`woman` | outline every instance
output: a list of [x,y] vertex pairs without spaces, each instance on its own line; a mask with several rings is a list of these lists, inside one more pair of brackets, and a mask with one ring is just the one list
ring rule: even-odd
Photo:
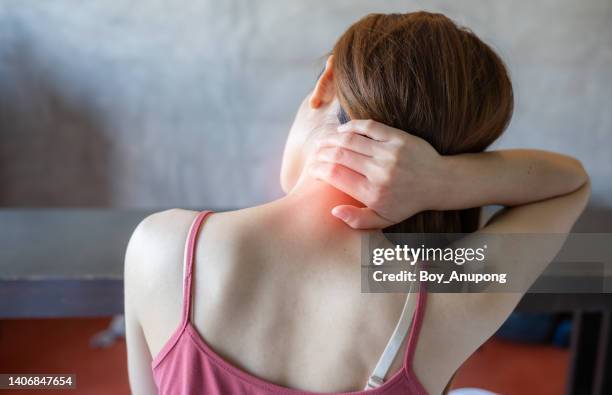
[[[135,231],[127,249],[125,275],[125,306],[130,382],[134,393],[277,394],[337,393],[400,394],[441,393],[461,363],[495,332],[520,300],[521,294],[420,294],[413,320],[403,294],[361,294],[359,266],[362,235],[379,236],[381,230],[413,232],[477,232],[479,206],[494,204],[507,206],[480,231],[495,233],[568,233],[589,198],[588,177],[577,160],[558,154],[528,149],[480,153],[506,129],[513,109],[512,87],[503,63],[486,44],[442,15],[422,12],[400,15],[370,15],[355,23],[337,42],[314,89],[300,106],[286,145],[280,178],[287,196],[262,206],[210,215],[182,210],[165,211],[146,218]],[[532,282],[557,252],[558,246],[539,251],[540,259],[525,270]]]

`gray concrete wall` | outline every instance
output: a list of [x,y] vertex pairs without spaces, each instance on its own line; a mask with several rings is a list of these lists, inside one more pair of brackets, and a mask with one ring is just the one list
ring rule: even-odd
[[151,207],[174,206],[227,207],[251,205],[279,196],[278,171],[284,139],[298,104],[312,84],[327,51],[345,28],[365,13],[425,9],[443,12],[471,28],[499,51],[510,67],[515,84],[517,104],[514,120],[499,147],[540,147],[579,156],[593,176],[595,204],[612,207],[612,23],[612,4],[609,0],[563,1],[357,1],[351,0],[289,1],[275,0],[137,1],[0,0],[0,204],[7,206],[82,206]]

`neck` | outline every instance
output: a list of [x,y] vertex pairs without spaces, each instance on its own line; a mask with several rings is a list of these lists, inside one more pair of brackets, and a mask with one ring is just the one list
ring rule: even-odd
[[331,210],[335,207],[341,205],[351,205],[363,208],[363,204],[355,199],[325,182],[315,179],[305,174],[293,189],[283,198],[276,202],[292,207],[295,211],[295,207],[299,207],[299,216],[306,218],[314,224],[321,225],[321,223],[338,226],[339,225],[350,231],[349,227],[331,214]]

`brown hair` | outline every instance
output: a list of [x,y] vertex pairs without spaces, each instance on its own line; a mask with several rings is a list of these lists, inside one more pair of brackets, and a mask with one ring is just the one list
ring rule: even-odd
[[[513,108],[513,90],[506,68],[494,51],[469,30],[458,26],[444,15],[424,12],[401,14],[370,14],[352,25],[339,39],[333,49],[333,69],[336,88],[341,106],[349,117],[355,119],[373,119],[425,139],[442,155],[482,151],[501,135],[511,119]],[[478,228],[480,208],[463,210],[422,212],[386,230],[390,232],[472,232]]]

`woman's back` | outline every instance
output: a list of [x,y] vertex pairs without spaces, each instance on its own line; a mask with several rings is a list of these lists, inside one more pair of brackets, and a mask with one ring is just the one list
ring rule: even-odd
[[[228,362],[253,375],[283,386],[321,392],[362,389],[381,355],[400,317],[406,298],[406,294],[362,294],[359,265],[363,232],[353,230],[329,215],[329,205],[336,202],[302,196],[296,198],[287,198],[259,207],[233,212],[212,214],[207,218],[196,241],[192,291],[191,322],[207,343]],[[145,285],[149,289],[141,294],[143,308],[139,311],[144,334],[152,355],[157,357],[181,322],[182,278],[182,259],[187,232],[196,214],[190,211],[172,210],[154,215],[144,222],[139,233],[157,245],[149,254]],[[390,370],[389,378],[402,367],[405,343]]]
[[[340,204],[354,204],[353,199],[320,181],[311,181],[279,200],[249,209],[208,215],[194,242],[194,258],[189,325],[194,328],[191,338],[202,347],[199,338],[225,361],[223,370],[238,370],[276,385],[315,392],[356,391],[365,386],[398,323],[407,294],[361,293],[360,267],[363,236],[381,233],[354,230],[329,214],[331,208]],[[384,378],[413,389],[407,393],[440,393],[460,364],[486,340],[504,320],[520,298],[520,294],[435,294],[428,295],[426,304],[422,302],[418,328],[412,327],[413,358],[406,358],[406,341],[402,342],[396,358]],[[171,210],[150,216],[137,229],[130,243],[127,260],[146,264],[132,266],[126,277],[140,279],[133,287],[126,286],[126,304],[134,307],[155,367],[160,364],[183,320],[183,258],[188,234],[197,213],[183,210]],[[169,371],[179,380],[182,375],[170,366]],[[413,318],[410,310],[404,320],[410,322]]]
[[[147,349],[153,358],[154,377],[162,368],[164,376],[178,386],[161,393],[230,393],[259,394],[357,391],[364,387],[397,324],[406,299],[405,294],[364,294],[360,292],[360,258],[362,231],[352,230],[343,223],[329,215],[329,207],[341,203],[333,199],[314,200],[309,194],[292,194],[267,205],[238,211],[210,215],[194,243],[193,283],[185,291],[191,306],[183,298],[183,260],[188,232],[198,213],[190,211],[172,210],[153,215],[144,221],[134,233],[127,253],[126,280],[126,313],[143,330],[143,344],[128,340],[135,355],[138,348]],[[371,394],[402,394],[441,393],[456,370],[504,321],[522,297],[521,293],[433,294],[421,298],[420,314],[411,329],[411,353],[407,353],[404,341],[386,377],[386,382]],[[540,229],[543,225],[536,218],[552,221],[559,209],[568,214],[556,222],[548,222],[551,229],[568,230],[588,198],[588,189],[549,203],[538,203],[515,209],[516,213],[497,220],[489,228],[494,232]],[[237,391],[209,391],[202,385],[216,382],[195,361],[205,357],[207,366],[214,365],[224,381],[247,386]],[[554,255],[559,246],[550,251],[537,251],[546,257]],[[507,256],[509,246],[500,246],[499,256]],[[542,266],[535,266],[529,276],[536,276]],[[174,340],[188,341],[189,345],[178,347]],[[130,361],[151,370],[150,363]],[[165,359],[171,359],[166,367],[161,367]],[[190,330],[180,333],[186,323]]]

